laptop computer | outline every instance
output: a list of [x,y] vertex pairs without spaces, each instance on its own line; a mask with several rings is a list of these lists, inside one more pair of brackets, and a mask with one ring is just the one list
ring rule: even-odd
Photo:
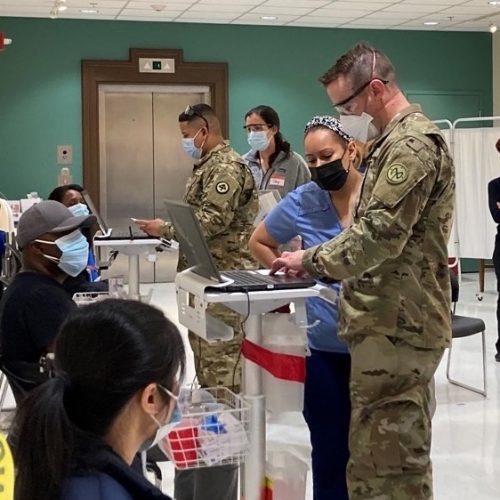
[[137,228],[135,228],[131,225],[126,228],[109,228],[108,226],[98,211],[89,194],[86,190],[82,191],[82,196],[90,211],[96,218],[101,233],[96,233],[95,238],[99,239],[118,240],[150,239],[154,238],[141,231]]
[[312,279],[288,276],[283,274],[269,275],[258,271],[248,270],[234,270],[218,272],[199,223],[191,206],[184,203],[166,200],[165,204],[172,223],[176,232],[176,237],[191,269],[195,273],[218,284],[228,283],[224,286],[217,286],[215,290],[226,292],[244,292],[255,291],[292,289],[312,287],[316,284]]

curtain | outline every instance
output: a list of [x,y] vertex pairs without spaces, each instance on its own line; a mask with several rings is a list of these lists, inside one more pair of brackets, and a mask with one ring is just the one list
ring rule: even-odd
[[453,153],[456,173],[456,222],[459,244],[460,257],[484,259],[488,259],[492,256],[496,231],[496,226],[489,211],[488,202],[488,181],[500,176],[500,156],[495,147],[496,142],[500,137],[500,127],[488,128],[455,129]]

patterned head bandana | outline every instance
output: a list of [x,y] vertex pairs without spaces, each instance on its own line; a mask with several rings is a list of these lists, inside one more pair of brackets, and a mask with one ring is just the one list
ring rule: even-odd
[[341,124],[339,120],[331,116],[315,116],[305,125],[304,133],[306,134],[312,129],[318,127],[325,127],[329,129],[337,134],[343,139],[347,141],[351,141],[352,137],[344,131]]

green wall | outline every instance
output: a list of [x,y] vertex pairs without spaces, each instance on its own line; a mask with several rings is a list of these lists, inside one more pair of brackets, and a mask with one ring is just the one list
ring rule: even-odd
[[128,59],[129,48],[182,48],[187,61],[228,62],[229,68],[230,139],[239,152],[246,152],[246,139],[241,128],[244,114],[249,108],[262,103],[270,104],[279,111],[282,121],[282,131],[297,151],[302,152],[301,138],[303,125],[313,114],[330,112],[331,107],[317,78],[346,50],[357,41],[366,40],[386,52],[395,63],[402,88],[411,95],[431,96],[423,100],[430,103],[435,95],[452,95],[446,102],[446,118],[455,118],[462,101],[461,95],[471,96],[483,115],[492,111],[492,49],[490,33],[433,32],[261,27],[252,26],[28,19],[0,17],[0,28],[14,43],[0,54],[0,191],[10,198],[17,198],[35,189],[44,197],[55,184],[59,168],[56,164],[55,151],[57,144],[72,144],[74,149],[73,175],[75,181],[81,181],[81,101],[80,60],[85,59]]

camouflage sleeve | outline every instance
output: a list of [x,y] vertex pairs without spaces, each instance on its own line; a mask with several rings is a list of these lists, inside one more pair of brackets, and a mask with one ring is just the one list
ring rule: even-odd
[[432,192],[436,177],[435,161],[434,151],[422,142],[414,139],[410,147],[409,140],[401,144],[396,144],[389,153],[371,194],[364,216],[357,222],[334,239],[306,251],[303,258],[303,266],[311,276],[319,278],[326,277],[340,280],[359,275],[386,260],[399,256],[412,233],[412,228],[420,218]]
[[207,179],[204,183],[204,188],[200,202],[194,209],[196,216],[202,227],[205,237],[210,238],[226,230],[233,220],[235,212],[238,207],[243,183],[243,167],[236,163],[228,163],[226,164],[219,164],[207,174]]
[[161,237],[168,240],[175,239],[175,232],[173,227],[171,223],[167,222],[161,226],[159,232],[160,237]]

